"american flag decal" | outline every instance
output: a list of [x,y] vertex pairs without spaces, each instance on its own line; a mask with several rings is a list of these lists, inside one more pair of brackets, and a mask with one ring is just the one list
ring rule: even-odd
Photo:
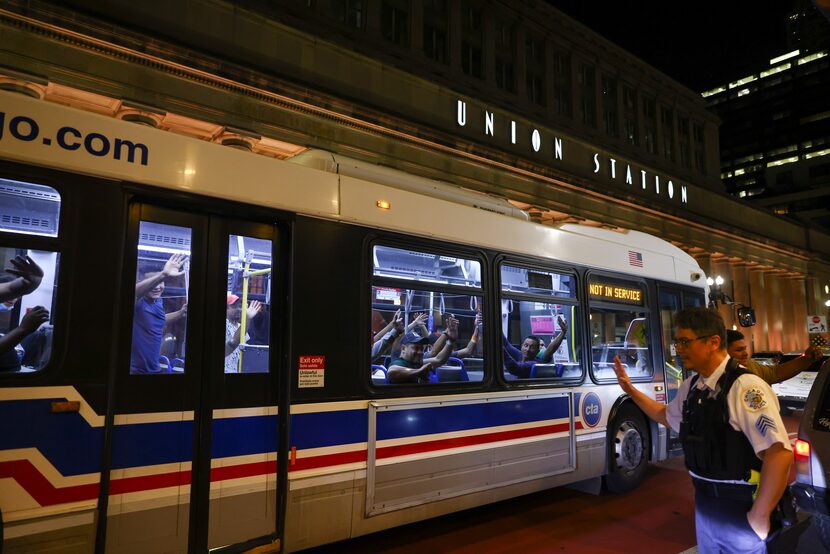
[[637,267],[643,267],[643,258],[641,253],[629,250],[628,253],[629,265]]

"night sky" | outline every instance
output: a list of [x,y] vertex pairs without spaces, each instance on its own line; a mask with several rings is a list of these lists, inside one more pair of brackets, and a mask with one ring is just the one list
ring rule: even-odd
[[770,59],[786,52],[786,17],[792,6],[791,0],[778,0],[761,2],[745,0],[703,0],[698,2],[629,0],[625,1],[548,0],[550,4],[685,85],[699,92],[738,78],[757,69],[759,64],[767,64]]

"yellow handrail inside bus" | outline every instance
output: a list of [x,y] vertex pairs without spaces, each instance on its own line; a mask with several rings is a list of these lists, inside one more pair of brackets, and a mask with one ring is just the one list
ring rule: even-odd
[[258,270],[250,271],[252,255],[247,257],[243,268],[242,303],[242,315],[240,319],[240,329],[239,352],[237,367],[237,373],[242,373],[242,364],[244,353],[244,348],[242,348],[246,343],[246,336],[249,280],[252,276],[262,275],[270,273],[272,269],[268,268]]

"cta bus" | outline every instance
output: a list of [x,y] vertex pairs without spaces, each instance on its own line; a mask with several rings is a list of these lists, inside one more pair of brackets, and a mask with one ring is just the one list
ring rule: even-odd
[[[0,332],[17,340],[0,357],[0,509],[6,552],[232,552],[270,544],[292,552],[573,482],[620,492],[638,486],[647,464],[670,456],[675,441],[666,429],[649,422],[618,386],[610,364],[619,355],[637,387],[660,402],[673,398],[683,373],[670,346],[672,312],[705,303],[705,276],[693,258],[666,241],[645,234],[569,224],[556,227],[534,224],[507,202],[389,169],[314,151],[280,160],[8,92],[0,92],[0,255],[6,283],[23,274],[28,294],[4,296]],[[48,322],[32,321],[37,307],[48,309]],[[416,375],[390,367],[423,367]]]

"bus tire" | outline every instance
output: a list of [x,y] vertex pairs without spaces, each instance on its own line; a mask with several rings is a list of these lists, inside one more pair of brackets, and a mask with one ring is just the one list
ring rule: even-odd
[[648,427],[642,415],[637,408],[629,403],[621,405],[609,429],[609,445],[608,449],[609,461],[609,470],[604,479],[607,491],[614,493],[623,493],[632,490],[638,486],[642,480],[646,471],[648,461],[649,445]]

